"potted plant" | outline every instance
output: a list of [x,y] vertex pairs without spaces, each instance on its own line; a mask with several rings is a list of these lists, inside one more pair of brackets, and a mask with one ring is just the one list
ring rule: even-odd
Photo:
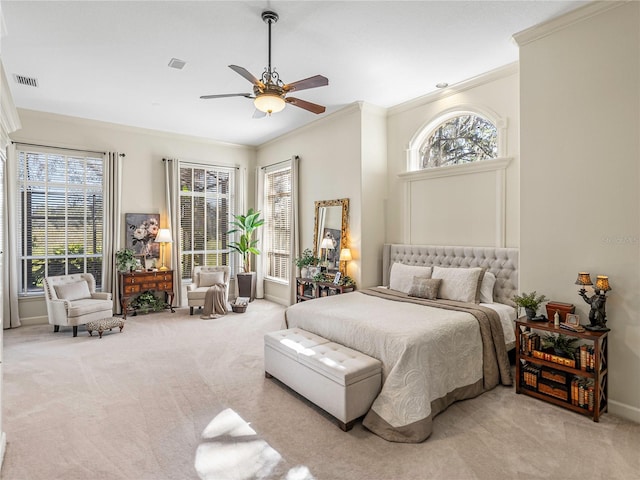
[[522,295],[515,295],[512,299],[515,304],[520,308],[524,308],[527,318],[530,319],[535,318],[537,310],[541,304],[547,300],[545,295],[537,295],[536,290],[530,293],[523,292]]
[[236,227],[226,233],[230,234],[240,232],[240,236],[236,242],[230,242],[229,247],[240,254],[242,258],[243,268],[243,272],[237,273],[238,293],[240,297],[249,297],[251,302],[255,299],[256,279],[255,272],[251,272],[251,255],[258,255],[261,253],[257,247],[258,240],[253,238],[253,234],[256,229],[264,224],[264,220],[259,218],[261,213],[250,208],[246,215],[234,215],[234,220],[231,224]]
[[128,272],[132,270],[136,267],[137,263],[134,254],[133,250],[126,248],[120,250],[115,253],[116,263],[117,269],[121,272]]
[[576,344],[580,339],[577,337],[569,337],[562,334],[557,335],[549,334],[542,337],[541,342],[542,349],[552,348],[557,355],[567,358],[575,359],[575,354],[579,348]]
[[136,309],[136,312],[147,313],[150,311],[157,311],[161,310],[165,307],[165,303],[157,297],[155,295],[152,291],[146,291],[137,296],[132,302],[132,306]]
[[300,274],[302,278],[308,278],[308,267],[317,265],[320,260],[319,258],[315,257],[311,249],[307,248],[302,252],[301,256],[296,258],[295,261],[296,266],[300,268]]

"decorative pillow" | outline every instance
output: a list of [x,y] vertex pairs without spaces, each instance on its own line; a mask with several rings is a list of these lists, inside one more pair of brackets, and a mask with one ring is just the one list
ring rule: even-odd
[[437,279],[420,277],[414,277],[411,287],[408,293],[409,296],[429,299],[433,300],[437,298],[439,289],[442,281],[441,279]]
[[85,280],[76,282],[56,285],[54,285],[55,292],[58,298],[71,301],[81,299],[87,298],[91,298],[91,295],[88,284]]
[[493,290],[496,282],[496,278],[494,274],[490,272],[485,272],[484,276],[481,283],[479,303],[493,303]]
[[389,288],[391,289],[400,291],[408,294],[412,284],[414,277],[431,278],[432,271],[432,267],[406,265],[399,263],[395,263],[391,266]]
[[201,287],[209,287],[215,284],[224,284],[224,271],[218,271],[216,272],[200,272],[200,276],[198,286]]
[[440,288],[438,298],[464,302],[475,302],[478,294],[479,284],[482,274],[484,270],[480,267],[468,268],[445,268],[434,266],[433,269],[432,278],[439,278],[443,280]]

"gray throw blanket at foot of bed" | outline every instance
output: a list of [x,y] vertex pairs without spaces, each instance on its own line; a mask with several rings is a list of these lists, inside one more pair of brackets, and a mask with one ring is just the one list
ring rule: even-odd
[[226,302],[226,288],[224,284],[213,284],[207,291],[205,298],[205,303],[203,309],[203,314],[201,318],[206,319],[215,318],[224,315],[228,312]]

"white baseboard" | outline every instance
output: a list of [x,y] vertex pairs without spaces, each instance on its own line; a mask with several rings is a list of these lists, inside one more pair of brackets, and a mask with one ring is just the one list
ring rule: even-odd
[[285,300],[281,298],[274,296],[270,295],[266,295],[265,294],[264,299],[284,306],[290,306],[290,304]]
[[639,408],[609,399],[608,402],[608,409],[609,413],[613,414],[634,422],[640,423],[640,408]]
[[24,326],[39,325],[48,324],[48,317],[46,316],[36,316],[38,317],[34,317],[20,318],[21,325]]

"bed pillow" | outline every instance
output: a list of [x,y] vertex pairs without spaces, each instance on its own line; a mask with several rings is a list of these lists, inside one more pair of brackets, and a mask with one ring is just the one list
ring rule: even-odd
[[408,293],[409,296],[422,298],[426,299],[435,300],[438,296],[439,289],[442,281],[441,279],[437,279],[420,277],[414,277],[411,287]]
[[479,287],[481,280],[481,275],[484,271],[481,267],[467,268],[445,268],[434,266],[433,269],[432,278],[437,278],[442,279],[438,297],[444,299],[465,302],[475,302],[479,295]]
[[88,283],[84,280],[76,282],[56,285],[54,287],[58,299],[62,299],[71,301],[76,300],[87,298],[91,298],[91,294],[88,285]]
[[224,271],[218,271],[216,272],[200,272],[199,284],[198,282],[199,287],[209,287],[215,284],[224,284]]
[[494,274],[490,272],[485,272],[481,283],[479,303],[494,303],[493,294],[493,290],[496,282],[496,278]]
[[412,284],[414,277],[431,278],[432,271],[431,267],[411,265],[407,265],[399,263],[395,263],[391,266],[389,288],[395,290],[408,294]]

